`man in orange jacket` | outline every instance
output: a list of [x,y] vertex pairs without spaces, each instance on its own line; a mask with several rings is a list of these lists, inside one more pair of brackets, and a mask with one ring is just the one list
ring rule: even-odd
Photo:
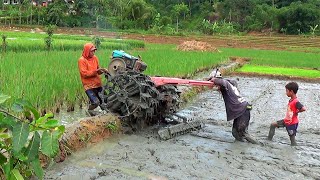
[[86,43],[83,50],[82,55],[78,60],[78,64],[81,80],[86,93],[89,98],[90,102],[89,109],[88,107],[89,112],[94,109],[100,105],[100,108],[103,101],[102,100],[99,96],[99,94],[102,90],[102,86],[101,79],[100,75],[103,73],[108,73],[107,69],[99,67],[99,62],[98,58],[94,55],[97,48],[91,43]]

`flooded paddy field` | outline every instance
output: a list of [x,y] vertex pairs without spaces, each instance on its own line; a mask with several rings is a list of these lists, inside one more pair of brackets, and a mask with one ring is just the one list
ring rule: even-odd
[[69,180],[94,179],[176,179],[320,179],[320,122],[318,116],[320,112],[320,83],[314,83],[298,82],[300,87],[297,95],[302,104],[306,106],[307,111],[299,114],[300,122],[296,139],[298,146],[292,148],[285,128],[276,129],[276,133],[272,141],[266,140],[271,122],[282,119],[285,115],[288,98],[285,93],[285,84],[290,81],[261,78],[229,77],[238,80],[240,92],[247,100],[253,104],[249,129],[249,133],[262,143],[258,145],[234,141],[231,133],[232,121],[227,122],[222,96],[217,91],[209,90],[198,95],[178,113],[190,119],[198,119],[204,122],[204,127],[200,130],[165,141],[161,141],[157,134],[158,126],[150,127],[140,132],[129,135],[116,135],[109,139],[69,156],[66,161],[51,166],[46,172],[45,179]]

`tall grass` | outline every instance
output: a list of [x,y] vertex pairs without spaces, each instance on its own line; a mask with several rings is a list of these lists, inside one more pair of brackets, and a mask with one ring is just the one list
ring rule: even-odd
[[[20,52],[27,51],[31,52],[36,51],[44,51],[47,49],[44,40],[44,38],[48,36],[46,34],[23,32],[0,32],[1,35],[6,35],[8,45],[6,50],[9,51]],[[70,35],[66,35],[54,34],[53,39],[52,50],[63,51],[72,50],[76,51],[77,50],[82,49],[84,42],[93,42],[93,36]],[[100,38],[101,42],[100,48],[105,49],[121,49],[126,50],[136,48],[144,48],[145,44],[143,41],[137,40],[115,39],[109,38]],[[2,47],[0,45],[0,51],[2,51]]]
[[[77,63],[82,51],[67,51],[65,52],[49,52],[51,53],[44,52],[22,53],[7,53],[0,61],[0,85],[1,83],[0,91],[6,94],[9,94],[16,98],[23,98],[29,100],[40,110],[47,109],[53,111],[57,110],[57,108],[61,108],[62,105],[73,105],[81,102],[85,100],[85,95],[80,81]],[[102,66],[106,66],[108,62],[106,52],[97,53],[101,56],[100,62]],[[109,55],[112,52],[108,52]]]
[[207,69],[216,65],[228,59],[226,55],[216,52],[205,52],[193,51],[185,52],[177,50],[175,45],[153,44],[147,44],[147,51],[135,50],[130,51],[133,55],[138,55],[138,54],[142,56],[142,60],[146,62],[148,66],[146,74],[154,76],[166,76],[185,77],[189,77],[193,75],[198,71],[202,69]]
[[[24,52],[29,51],[27,52],[42,51],[46,51],[46,46],[44,40],[42,39],[27,38],[21,39],[9,39],[11,38],[7,39],[7,45],[6,50],[9,51],[20,52]],[[140,41],[124,41],[126,40],[120,41],[111,40],[109,41],[104,41],[101,43],[99,48],[104,49],[121,49],[126,50],[134,48],[143,48],[145,47],[144,42]],[[79,40],[65,40],[59,39],[57,40],[53,40],[52,49],[52,50],[61,51],[66,51],[70,50],[75,51],[83,48],[83,46],[86,42],[90,42],[91,41]],[[2,51],[2,46],[0,46],[0,51]]]
[[[78,69],[77,62],[81,54],[80,50],[76,51],[64,51],[40,52],[8,53],[0,59],[0,91],[16,98],[23,98],[31,101],[40,110],[45,110],[55,111],[65,105],[72,109],[76,104],[80,104],[87,101],[80,79]],[[132,55],[136,55],[141,54],[148,66],[146,74],[152,75],[171,76],[179,77],[190,76],[197,70],[215,65],[223,60],[222,55],[218,53],[184,52],[177,51],[173,45],[149,45],[146,51],[131,51]],[[109,62],[112,50],[98,50],[96,54],[99,58],[101,67],[107,67]]]

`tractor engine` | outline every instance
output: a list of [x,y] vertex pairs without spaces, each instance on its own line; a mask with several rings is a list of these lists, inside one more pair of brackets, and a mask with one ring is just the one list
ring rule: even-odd
[[112,53],[112,57],[108,69],[111,74],[114,74],[117,70],[118,72],[118,68],[121,68],[126,71],[127,70],[133,70],[141,73],[142,72],[146,70],[147,66],[141,59],[140,57],[138,58],[128,54],[123,51],[119,50],[114,50]]

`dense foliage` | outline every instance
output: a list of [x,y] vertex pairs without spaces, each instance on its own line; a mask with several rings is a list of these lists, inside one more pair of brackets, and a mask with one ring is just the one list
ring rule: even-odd
[[[58,140],[64,132],[65,128],[63,125],[59,125],[59,121],[52,119],[53,114],[47,114],[42,117],[30,103],[21,99],[16,100],[10,108],[5,102],[9,100],[9,96],[0,93],[0,179],[17,180],[30,179],[31,176],[36,175],[39,179],[43,179],[44,174],[42,168],[39,155],[42,154],[51,158],[55,157],[59,150],[59,145]],[[22,113],[30,120],[24,120],[13,114],[8,110]]]
[[36,24],[43,25],[52,24],[67,27],[94,27],[107,29],[111,28],[137,30],[147,30],[156,33],[177,33],[182,30],[187,31],[201,32],[207,34],[258,31],[276,31],[290,34],[313,33],[318,32],[316,27],[320,22],[320,0],[232,0],[80,0],[72,1],[56,0],[47,7],[36,6],[32,5],[26,1],[18,5],[3,5],[0,15],[2,24]]

